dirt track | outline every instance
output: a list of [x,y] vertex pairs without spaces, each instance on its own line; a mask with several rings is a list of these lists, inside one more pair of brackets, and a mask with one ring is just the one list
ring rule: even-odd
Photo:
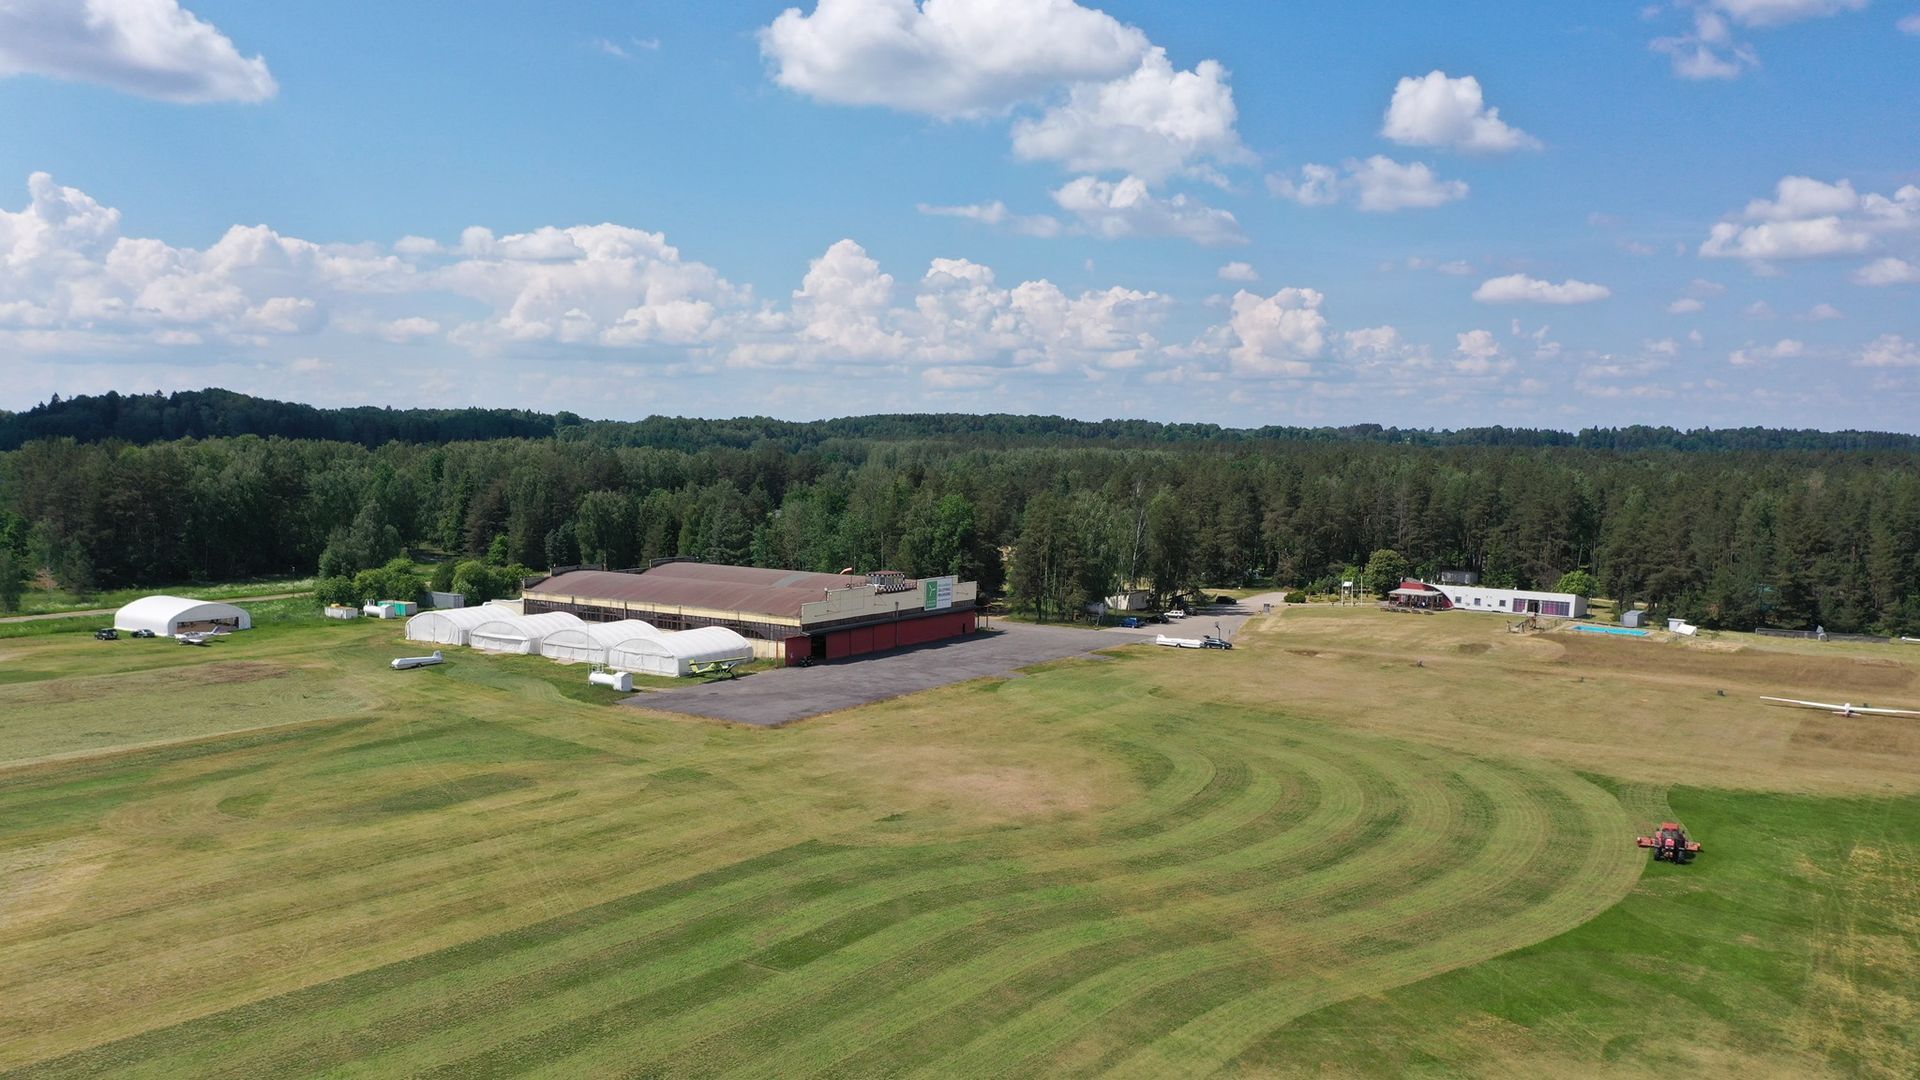
[[[96,608],[22,615],[0,618],[0,624],[111,615],[117,612],[119,608]],[[214,601],[231,604],[289,599],[312,595],[311,590],[231,598]]]

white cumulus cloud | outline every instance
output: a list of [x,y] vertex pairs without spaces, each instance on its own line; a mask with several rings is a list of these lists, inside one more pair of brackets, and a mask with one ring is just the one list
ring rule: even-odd
[[[986,266],[959,259],[934,259],[923,278],[903,285],[852,239],[840,240],[810,262],[798,288],[782,303],[763,302],[704,263],[686,258],[659,233],[614,224],[538,228],[504,235],[473,225],[451,243],[415,235],[392,247],[317,243],[279,234],[267,226],[236,226],[203,250],[123,234],[121,213],[44,174],[33,174],[23,210],[0,210],[0,355],[34,357],[132,355],[191,348],[220,357],[251,357],[260,371],[277,355],[283,370],[320,350],[280,351],[282,342],[320,339],[333,355],[367,358],[296,369],[303,377],[333,371],[343,381],[386,378],[379,349],[432,342],[482,360],[512,362],[604,355],[701,372],[725,365],[827,370],[877,364],[942,369],[927,385],[989,384],[998,370],[1087,374],[1161,364],[1166,357],[1154,332],[1172,306],[1167,296],[1119,286],[1071,294],[1043,278],[1002,289]],[[432,366],[443,353],[423,350],[407,364]],[[439,379],[467,361],[445,361]]]
[[1500,119],[1499,110],[1486,104],[1480,83],[1473,75],[1453,78],[1436,69],[1423,77],[1403,77],[1396,86],[1380,133],[1387,139],[1406,145],[1450,148],[1464,151],[1497,153],[1539,147],[1539,140]]
[[1228,327],[1234,341],[1227,353],[1233,373],[1248,376],[1299,377],[1312,373],[1311,362],[1325,350],[1327,321],[1319,309],[1324,301],[1323,293],[1310,288],[1287,287],[1265,297],[1242,289],[1233,296]]
[[1704,309],[1705,305],[1703,301],[1692,297],[1682,297],[1669,303],[1666,310],[1671,314],[1681,315],[1697,313]]
[[443,327],[433,319],[417,316],[410,316],[381,322],[374,333],[383,339],[398,344],[418,342],[438,335]]
[[1049,215],[1022,215],[1011,212],[1003,201],[995,200],[987,203],[954,205],[934,205],[923,203],[917,205],[918,212],[925,215],[951,217],[974,221],[988,226],[1003,227],[1019,234],[1044,238],[1057,236],[1062,232],[1059,220]]
[[1465,198],[1470,190],[1464,181],[1440,179],[1425,162],[1401,163],[1380,154],[1363,160],[1347,159],[1340,170],[1321,164],[1302,165],[1297,179],[1279,173],[1266,178],[1271,193],[1307,206],[1322,206],[1350,200],[1357,209],[1368,212],[1391,212],[1404,209],[1436,207]]
[[1855,270],[1850,276],[1855,283],[1867,286],[1882,286],[1920,283],[1920,267],[1897,257],[1885,257],[1867,264]]
[[1483,328],[1457,334],[1452,363],[1453,369],[1465,375],[1478,376],[1506,374],[1514,368],[1514,360],[1506,355],[1492,331]]
[[171,0],[8,0],[0,5],[0,76],[28,74],[89,82],[149,98],[178,103],[257,102],[273,97],[278,87],[262,56],[243,57],[228,36]]
[[[1692,23],[1690,31],[1654,39],[1649,48],[1669,57],[1676,76],[1689,80],[1733,79],[1760,65],[1758,54],[1749,43],[1735,39],[1732,27],[1770,28],[1804,20],[1831,16],[1865,8],[1870,0],[1675,0],[1670,9],[1683,13]],[[1645,11],[1657,15],[1661,9],[1654,7]]]
[[1920,343],[1910,342],[1900,335],[1888,333],[1880,336],[1864,348],[1856,364],[1867,367],[1920,367]]
[[1483,303],[1531,303],[1565,305],[1590,303],[1608,298],[1612,292],[1605,286],[1571,279],[1557,284],[1518,273],[1486,280],[1475,291],[1472,298]]
[[1340,351],[1343,357],[1361,369],[1378,369],[1390,372],[1411,368],[1426,368],[1432,365],[1431,350],[1426,346],[1407,342],[1395,326],[1383,325],[1345,332],[1340,335]]
[[1869,0],[1711,0],[1711,6],[1725,13],[1735,22],[1745,26],[1766,27],[1861,10],[1867,7]]
[[1734,79],[1760,64],[1758,55],[1748,44],[1734,40],[1726,18],[1720,13],[1707,7],[1693,9],[1691,32],[1657,38],[1650,42],[1649,48],[1668,57],[1676,77],[1694,81]]
[[1223,280],[1242,282],[1253,282],[1259,280],[1259,275],[1249,263],[1238,261],[1234,261],[1225,264],[1218,269],[1217,276]]
[[1788,359],[1797,358],[1805,355],[1806,349],[1803,342],[1793,339],[1782,339],[1770,346],[1750,346],[1735,350],[1728,357],[1729,364],[1736,367],[1754,366],[1769,360]]
[[1890,195],[1858,193],[1847,179],[1830,183],[1801,176],[1786,176],[1777,183],[1774,199],[1752,199],[1742,212],[1715,224],[1698,251],[1704,257],[1743,258],[1755,262],[1860,254],[1871,250],[1883,237],[1920,229],[1920,186],[1906,185]]
[[1896,24],[1897,29],[1909,35],[1920,36],[1920,11],[1903,17]]
[[1075,216],[1083,228],[1095,235],[1111,239],[1160,236],[1185,238],[1206,246],[1238,244],[1247,242],[1231,212],[1206,206],[1184,194],[1163,197],[1154,194],[1145,180],[1129,176],[1117,182],[1090,177],[1076,178],[1053,192],[1054,201],[1065,211]]
[[0,210],[0,332],[33,329],[53,336],[43,340],[62,346],[85,341],[103,348],[120,347],[138,339],[178,344],[211,337],[250,342],[262,335],[309,334],[324,322],[328,302],[342,294],[389,289],[411,272],[399,258],[367,247],[317,244],[280,235],[263,226],[235,226],[205,250],[176,247],[154,239],[122,236],[120,213],[75,188],[59,185],[46,173],[34,173],[28,180],[29,204],[19,212]]
[[832,103],[881,106],[951,118],[999,112],[1042,95],[1064,83],[1113,80],[1135,69],[1151,45],[1141,31],[1069,0],[1006,3],[985,0],[820,0],[811,14],[790,7],[759,33],[760,46],[780,86]]
[[1131,74],[1107,82],[1074,84],[1065,102],[1045,111],[1040,117],[1017,120],[1012,129],[1013,152],[1022,159],[1054,161],[1079,172],[1122,172],[1157,182],[1203,159],[1229,164],[1252,160],[1235,131],[1237,113],[1225,68],[1214,60],[1203,61],[1192,71],[1175,71],[1162,48],[1153,48]]

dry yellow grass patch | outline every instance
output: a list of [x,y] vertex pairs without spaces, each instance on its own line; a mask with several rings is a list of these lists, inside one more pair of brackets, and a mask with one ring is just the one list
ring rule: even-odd
[[[1471,749],[1543,758],[1628,779],[1662,784],[1695,783],[1786,792],[1879,794],[1920,792],[1915,727],[1769,706],[1757,700],[1764,695],[1912,704],[1920,697],[1920,649],[1909,655],[1895,646],[1828,645],[1749,638],[1739,643],[1592,637],[1565,631],[1524,635],[1508,633],[1506,620],[1468,613],[1415,617],[1370,608],[1295,608],[1248,624],[1238,648],[1212,670],[1205,693],[1227,702],[1272,705],[1346,726]],[[1155,657],[1160,664],[1179,664],[1183,657]]]

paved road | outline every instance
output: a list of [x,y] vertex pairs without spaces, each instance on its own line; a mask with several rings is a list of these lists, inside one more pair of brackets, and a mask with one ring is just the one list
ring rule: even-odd
[[739,679],[704,683],[625,698],[622,704],[765,726],[771,726],[981,677],[1004,675],[1026,665],[1128,644],[1138,637],[1099,631],[1001,622],[993,631],[888,653],[806,667],[776,668]]
[[[116,614],[119,608],[98,608],[55,612],[0,618],[0,623],[11,623],[110,615]],[[312,590],[222,599],[213,602],[234,604],[288,599],[312,595]]]
[[1263,605],[1271,604],[1277,609],[1282,605],[1283,593],[1271,592],[1252,596],[1232,604],[1199,606],[1189,617],[1164,624],[1150,624],[1137,629],[1115,627],[1103,628],[1100,633],[1108,635],[1124,635],[1148,639],[1163,634],[1176,637],[1200,637],[1216,635],[1231,641],[1248,619],[1261,614]]
[[1096,629],[1043,626],[1000,620],[992,631],[965,638],[803,668],[777,668],[737,680],[700,683],[683,688],[637,695],[622,702],[633,706],[765,726],[776,725],[981,677],[1005,675],[1030,664],[1151,640],[1159,633],[1195,637],[1217,633],[1231,640],[1248,618],[1260,614],[1263,603],[1279,603],[1280,593],[1252,597],[1233,605],[1206,606],[1184,620],[1132,630],[1114,627]]

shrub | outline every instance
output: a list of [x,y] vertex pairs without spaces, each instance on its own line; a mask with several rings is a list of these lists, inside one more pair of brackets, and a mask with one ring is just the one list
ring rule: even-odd
[[315,596],[322,605],[358,606],[362,598],[357,595],[354,579],[344,576],[320,578],[315,584]]
[[1552,591],[1591,597],[1598,592],[1599,586],[1593,575],[1585,570],[1573,570],[1562,575]]

